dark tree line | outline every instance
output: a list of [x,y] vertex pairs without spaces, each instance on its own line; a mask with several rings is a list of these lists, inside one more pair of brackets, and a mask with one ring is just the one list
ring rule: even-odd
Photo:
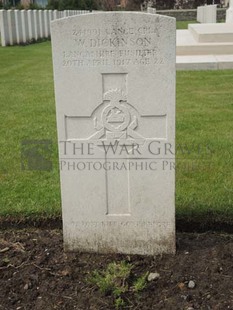
[[[154,3],[151,5],[157,9],[157,10],[176,9],[195,9],[199,6],[207,4],[213,4],[213,0],[153,0],[150,2]],[[143,0],[128,0],[127,7],[127,9],[131,10],[132,9],[140,9],[141,4],[145,2],[147,2]],[[219,0],[214,0],[214,4],[219,4],[222,2]]]
[[47,8],[49,9],[64,10],[80,9],[81,10],[94,10],[98,9],[98,4],[96,0],[49,0]]
[[[121,0],[49,0],[48,3],[47,9],[66,10],[70,10],[74,9],[81,10],[107,10],[105,11],[119,10],[120,8]],[[208,4],[212,4],[214,0],[152,0],[153,5],[157,10],[176,9],[192,9],[196,8],[201,5]],[[131,10],[140,10],[142,4],[148,2],[144,0],[125,0],[126,7],[122,9]],[[20,0],[0,0],[0,7],[9,8],[13,7],[22,8],[20,4]],[[33,9],[40,8],[34,4],[33,0],[29,7],[29,8]],[[215,0],[214,3],[216,4],[220,4],[221,0]]]

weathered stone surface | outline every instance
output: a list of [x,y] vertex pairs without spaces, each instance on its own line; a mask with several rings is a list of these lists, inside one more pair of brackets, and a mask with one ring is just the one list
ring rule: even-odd
[[174,176],[175,96],[175,19],[146,13],[109,12],[77,16],[51,22],[52,40],[59,147],[64,237],[66,250],[78,250],[102,252],[115,252],[144,254],[175,253]]

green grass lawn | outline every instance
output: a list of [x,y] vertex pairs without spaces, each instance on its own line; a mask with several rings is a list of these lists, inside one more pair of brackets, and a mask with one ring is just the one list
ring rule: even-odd
[[[191,24],[199,23],[195,20],[191,21],[177,21],[176,24],[176,29],[188,29],[188,25]],[[221,20],[219,21],[217,22],[219,23],[225,23],[225,20]]]
[[[37,214],[45,212],[51,214],[60,212],[60,203],[58,166],[56,142],[56,130],[55,109],[53,89],[53,79],[51,53],[51,46],[49,42],[38,44],[23,47],[14,47],[0,48],[0,83],[1,105],[0,121],[1,125],[0,130],[1,151],[0,172],[0,179],[1,183],[0,190],[0,215],[20,213],[27,214]],[[52,172],[21,171],[21,141],[28,139],[51,139],[54,143],[53,162],[54,168]]]
[[191,24],[197,23],[197,21],[177,21],[176,24],[176,29],[188,29],[188,25]]
[[[46,215],[51,216],[60,214],[60,196],[55,111],[55,105],[53,89],[53,79],[50,41],[23,47],[16,47],[0,48],[0,92],[1,96],[0,131],[1,154],[0,167],[0,216],[33,216]],[[177,128],[176,132],[177,144],[176,197],[177,217],[189,219],[198,218],[202,220],[209,217],[227,222],[233,222],[233,101],[233,70],[223,71],[177,72]],[[49,172],[21,170],[21,140],[30,140],[43,139],[49,139],[53,141],[53,170]]]

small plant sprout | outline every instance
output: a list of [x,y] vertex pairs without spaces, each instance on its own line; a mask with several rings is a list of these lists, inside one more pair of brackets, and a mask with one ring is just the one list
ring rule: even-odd
[[103,294],[108,295],[112,295],[114,299],[114,303],[117,310],[125,305],[124,294],[129,292],[133,292],[137,293],[141,291],[146,287],[147,281],[148,272],[139,277],[134,280],[132,285],[132,278],[134,278],[132,274],[133,265],[124,261],[118,263],[114,262],[109,264],[106,269],[101,271],[95,270],[88,279],[91,283],[96,285]]

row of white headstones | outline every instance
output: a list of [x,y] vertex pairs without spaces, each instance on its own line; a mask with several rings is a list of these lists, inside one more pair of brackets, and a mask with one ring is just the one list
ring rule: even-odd
[[[0,10],[0,21],[1,43],[2,46],[30,43],[31,41],[35,41],[46,38],[50,37],[50,22],[53,20],[66,17],[83,14],[89,13],[89,11],[83,10],[66,10],[62,11],[52,10]],[[217,5],[210,5],[198,7],[197,12],[197,21],[201,23],[216,23],[217,9]],[[227,11],[226,18],[226,23],[233,22],[233,0],[230,0],[230,6]],[[156,14],[156,9],[148,7],[147,12],[152,14]]]
[[66,10],[62,11],[52,10],[0,10],[0,21],[1,43],[2,46],[6,46],[18,44],[23,44],[42,39],[50,37],[50,21],[71,16],[89,13],[89,11],[83,10]]
[[[197,22],[202,23],[216,23],[217,21],[217,5],[207,5],[203,6],[199,6],[197,9]],[[229,4],[230,6],[226,13],[226,23],[230,23],[229,22],[233,23],[233,0],[231,0]],[[154,8],[148,7],[147,10],[147,12],[152,14],[156,14],[156,9]]]
[[207,5],[203,6],[199,6],[197,9],[197,21],[200,23],[216,23],[217,19],[217,5]]
[[[197,9],[197,21],[200,23],[216,23],[217,21],[217,5],[207,5],[203,6],[199,6]],[[226,13],[226,23],[233,23],[233,0],[231,0],[229,3],[229,8]]]

